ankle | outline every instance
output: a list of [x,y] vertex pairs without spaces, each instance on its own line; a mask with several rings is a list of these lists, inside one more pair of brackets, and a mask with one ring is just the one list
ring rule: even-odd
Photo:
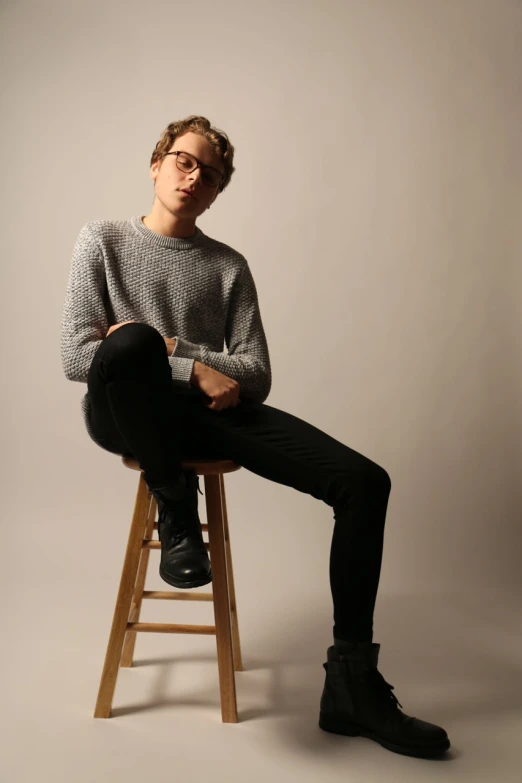
[[178,477],[174,479],[165,485],[150,485],[147,483],[148,490],[155,498],[167,504],[170,502],[182,500],[186,495],[188,483],[187,478],[182,472]]
[[334,646],[335,650],[340,651],[351,651],[359,649],[366,649],[371,647],[372,643],[372,638],[365,640],[350,640],[338,639],[334,637]]
[[145,475],[146,484],[149,491],[158,490],[169,487],[178,487],[180,484],[185,485],[187,482],[187,477],[184,471],[180,471],[172,475],[168,478],[161,480],[155,480],[149,481]]

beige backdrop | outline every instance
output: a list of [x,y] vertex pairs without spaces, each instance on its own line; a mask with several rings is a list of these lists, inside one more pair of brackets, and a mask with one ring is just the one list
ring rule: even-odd
[[[455,611],[453,631],[469,621],[455,608],[469,596],[518,605],[521,587],[522,385],[522,269],[522,4],[513,0],[383,0],[357,1],[142,3],[2,2],[2,348],[2,496],[4,551],[2,572],[13,608],[12,651],[19,662],[58,659],[69,689],[78,687],[77,653],[89,674],[80,702],[93,709],[135,495],[137,475],[90,441],[81,421],[80,400],[86,386],[66,381],[60,362],[60,322],[73,243],[84,222],[147,214],[152,203],[149,157],[166,124],[195,112],[227,132],[237,151],[231,184],[197,225],[246,255],[255,278],[272,361],[273,385],[267,403],[303,418],[385,467],[392,480],[374,636],[380,642],[446,635],[446,613]],[[330,641],[333,622],[327,564],[334,518],[330,509],[316,500],[242,470],[226,479],[243,645],[259,657],[292,652],[317,664]],[[213,640],[144,636],[136,650],[171,654],[179,643],[213,651]],[[211,622],[211,606],[185,609],[192,621]],[[150,587],[164,588],[152,553]],[[472,644],[467,627],[456,644]]]

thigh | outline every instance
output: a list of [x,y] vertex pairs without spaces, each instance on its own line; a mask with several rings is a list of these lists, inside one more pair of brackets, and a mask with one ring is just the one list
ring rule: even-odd
[[[99,442],[108,450],[119,454],[124,453],[127,447],[115,423],[108,397],[106,386],[109,379],[120,379],[161,375],[162,384],[169,377],[170,372],[164,340],[157,330],[145,324],[126,324],[101,341],[90,366],[87,381],[91,412],[90,416],[91,426]],[[201,397],[201,393],[196,389],[175,385],[172,380],[172,393],[176,395],[176,404],[181,406],[187,397]],[[169,413],[165,410],[165,417]]]
[[127,446],[122,439],[114,421],[110,407],[105,385],[100,375],[100,368],[104,362],[103,354],[100,348],[104,345],[103,342],[92,360],[88,375],[88,391],[90,402],[90,416],[91,426],[99,442],[105,449],[121,454],[126,452]]
[[[127,445],[121,436],[113,417],[106,389],[106,385],[100,372],[104,361],[104,352],[99,350],[93,359],[88,375],[88,390],[90,401],[90,413],[91,425],[97,439],[106,450],[119,454],[123,454],[128,450]],[[173,383],[172,388],[173,399],[171,404],[181,406],[183,410],[181,418],[182,426],[179,437],[183,439],[183,433],[190,425],[191,418],[184,415],[185,407],[190,412],[190,401],[201,400],[201,394],[194,389],[187,389]],[[185,442],[192,446],[191,437],[185,437]],[[201,456],[205,456],[205,452],[199,452]],[[213,455],[208,453],[210,459]],[[167,410],[164,415],[169,415]],[[210,452],[207,446],[206,452]]]
[[210,457],[234,460],[247,469],[265,478],[291,487],[325,501],[332,507],[343,491],[348,493],[377,481],[390,482],[385,470],[374,462],[311,424],[287,412],[265,404],[244,399],[239,406],[221,411],[210,411],[200,400],[191,405],[187,415],[183,447],[184,452],[207,452]]

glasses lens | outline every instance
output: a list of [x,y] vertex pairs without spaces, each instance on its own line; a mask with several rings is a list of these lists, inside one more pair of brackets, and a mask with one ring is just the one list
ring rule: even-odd
[[[185,153],[182,153],[176,156],[176,162],[178,167],[183,171],[188,172],[193,171],[197,164],[197,161],[191,156]],[[221,176],[217,170],[209,167],[202,167],[202,178],[205,183],[212,186],[216,186],[220,182]]]
[[203,169],[202,178],[208,185],[215,186],[219,184],[221,176],[215,169]]
[[184,171],[189,171],[193,170],[197,162],[191,157],[183,153],[176,156],[176,162],[179,168]]

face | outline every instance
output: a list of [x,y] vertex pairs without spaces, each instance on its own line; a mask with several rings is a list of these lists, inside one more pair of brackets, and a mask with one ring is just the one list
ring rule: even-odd
[[[199,166],[192,172],[185,172],[176,167],[176,155],[167,155],[151,166],[150,173],[151,178],[155,180],[154,188],[156,197],[167,211],[180,218],[185,217],[189,220],[193,220],[204,212],[215,200],[219,192],[219,185],[213,186],[206,184],[201,175],[201,170]],[[176,138],[169,151],[179,150],[190,154],[196,157],[199,164],[213,166],[224,175],[224,168],[223,163],[211,144],[199,134],[188,132]],[[193,195],[186,196],[180,191],[184,189],[192,191]]]

